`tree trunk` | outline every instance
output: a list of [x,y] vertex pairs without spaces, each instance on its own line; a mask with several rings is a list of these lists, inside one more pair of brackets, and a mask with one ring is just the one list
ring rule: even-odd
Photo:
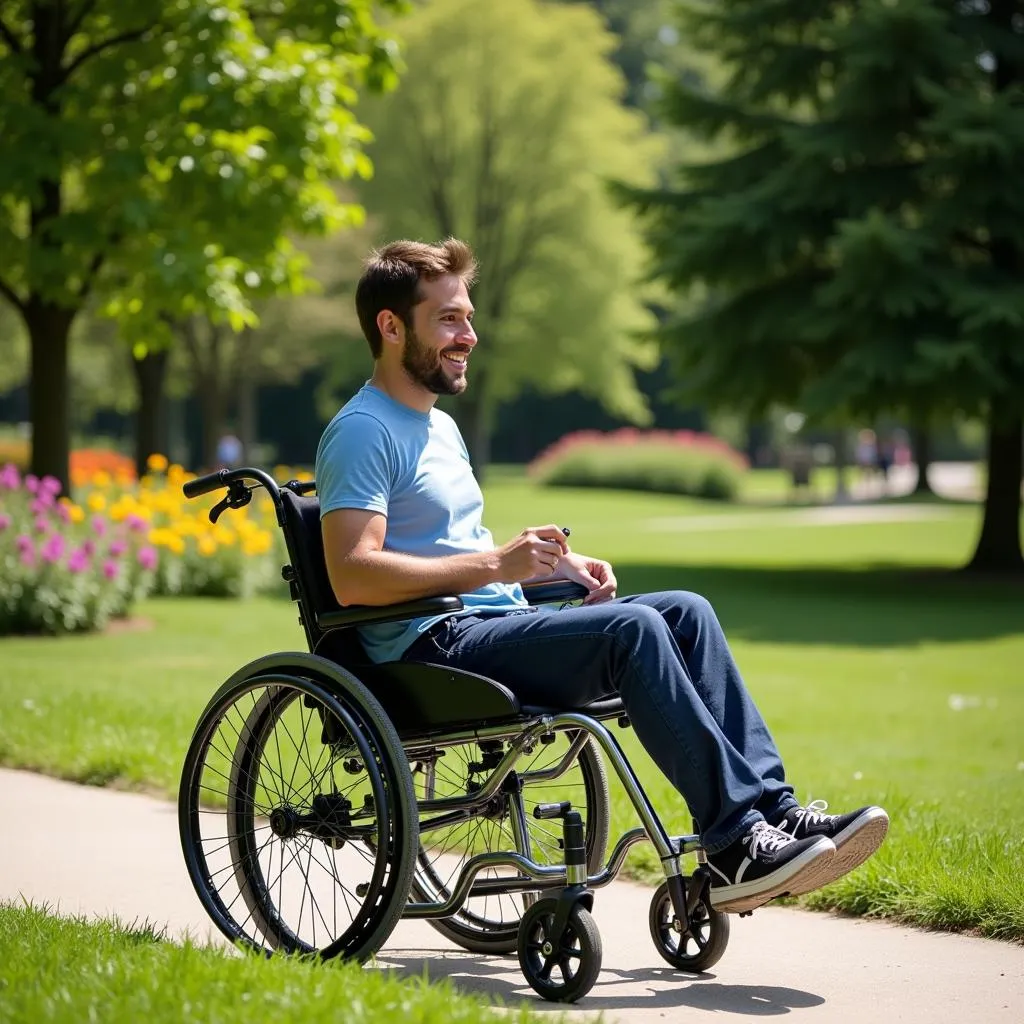
[[835,432],[835,459],[836,481],[833,502],[839,504],[846,503],[849,499],[849,493],[846,483],[846,472],[848,464],[846,429],[842,428]]
[[976,549],[967,570],[1004,574],[1024,574],[1024,555],[1021,548],[1020,518],[1021,512],[1021,485],[1024,474],[1024,418],[1020,414],[1000,418],[996,408],[992,414],[988,430],[988,476],[982,529]]
[[140,478],[147,472],[147,461],[152,454],[168,454],[166,403],[164,386],[169,353],[166,348],[148,352],[142,359],[132,358],[132,364],[136,382],[138,403],[136,416],[135,447],[136,470]]
[[911,439],[912,455],[918,470],[918,475],[913,494],[917,496],[929,495],[934,494],[928,479],[928,471],[931,461],[931,438],[930,431],[927,426],[922,425],[911,428]]
[[242,374],[238,382],[237,408],[238,414],[238,435],[242,445],[242,460],[248,464],[252,463],[252,452],[258,440],[258,387],[250,374]]
[[24,307],[24,317],[30,340],[31,370],[29,393],[32,440],[31,471],[39,477],[50,475],[61,481],[62,494],[70,494],[69,484],[70,424],[68,346],[71,325],[77,311],[55,306],[33,297]]
[[202,463],[204,471],[210,471],[219,465],[217,450],[219,441],[225,431],[226,405],[219,380],[207,378],[200,382],[198,389],[201,412]]

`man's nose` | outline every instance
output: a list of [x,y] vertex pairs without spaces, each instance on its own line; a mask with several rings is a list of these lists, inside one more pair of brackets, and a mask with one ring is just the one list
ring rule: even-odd
[[472,324],[467,321],[464,325],[460,337],[461,342],[471,347],[475,347],[478,339]]

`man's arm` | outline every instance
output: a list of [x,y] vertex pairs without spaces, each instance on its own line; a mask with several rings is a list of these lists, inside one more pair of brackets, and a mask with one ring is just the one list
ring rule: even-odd
[[528,529],[506,544],[491,551],[429,558],[383,550],[387,521],[381,513],[355,509],[337,509],[323,515],[322,528],[327,571],[336,597],[340,604],[384,606],[436,595],[468,593],[494,582],[513,583],[533,577],[549,578],[568,547],[559,527],[552,525]]

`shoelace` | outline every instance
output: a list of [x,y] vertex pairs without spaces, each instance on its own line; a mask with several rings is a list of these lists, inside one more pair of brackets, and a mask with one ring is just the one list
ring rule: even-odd
[[825,823],[836,815],[828,815],[824,813],[827,809],[828,805],[826,801],[822,800],[815,800],[800,810],[799,818],[807,826]]
[[756,859],[758,852],[762,851],[767,854],[773,853],[794,842],[793,837],[770,825],[766,821],[756,822],[744,840],[750,844],[749,856],[751,860]]

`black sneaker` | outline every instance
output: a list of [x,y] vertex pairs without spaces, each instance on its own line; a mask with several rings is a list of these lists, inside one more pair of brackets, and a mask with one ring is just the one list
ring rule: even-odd
[[710,898],[713,908],[724,912],[739,913],[752,910],[779,896],[806,893],[825,884],[822,879],[831,877],[830,864],[835,855],[835,847],[829,839],[817,837],[797,839],[760,820],[741,838],[722,851],[708,855],[708,866],[712,875]]
[[792,807],[775,827],[796,839],[819,837],[830,839],[836,847],[836,855],[830,867],[830,881],[836,880],[861,864],[877,851],[886,836],[889,825],[888,815],[881,807],[869,806],[841,815],[826,815],[827,803],[818,799],[805,807]]

